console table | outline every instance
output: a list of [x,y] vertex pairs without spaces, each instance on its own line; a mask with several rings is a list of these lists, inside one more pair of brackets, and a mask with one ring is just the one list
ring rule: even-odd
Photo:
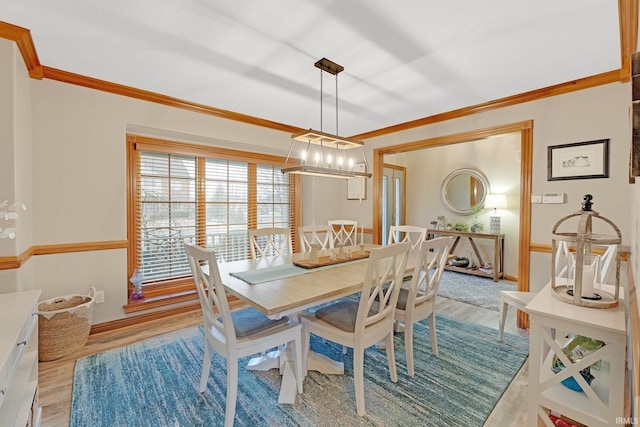
[[453,236],[455,239],[449,254],[453,254],[461,238],[468,239],[480,266],[484,266],[485,262],[476,245],[474,239],[488,239],[493,241],[493,258],[492,262],[493,272],[488,272],[477,269],[458,267],[447,264],[445,268],[453,271],[480,276],[492,278],[496,282],[504,276],[503,268],[504,262],[504,234],[482,233],[467,232],[452,230],[443,230],[427,229],[428,238],[432,238],[438,236]]

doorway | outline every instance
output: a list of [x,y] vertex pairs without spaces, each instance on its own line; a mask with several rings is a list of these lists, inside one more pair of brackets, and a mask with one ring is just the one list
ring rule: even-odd
[[384,164],[382,181],[382,192],[381,196],[382,210],[382,243],[388,242],[389,238],[388,234],[390,226],[400,225],[406,223],[406,214],[405,210],[406,196],[406,187],[405,182],[406,172],[406,168],[400,166],[388,164]]
[[[531,210],[530,204],[532,172],[532,137],[533,121],[524,121],[511,124],[421,140],[375,149],[373,159],[374,166],[373,197],[373,238],[375,243],[383,243],[382,236],[383,232],[382,221],[382,203],[384,168],[384,155],[389,154],[404,153],[427,148],[472,141],[478,141],[488,137],[512,133],[519,133],[520,137],[520,211],[518,239],[518,290],[527,292],[529,287],[530,257],[529,253]],[[520,311],[518,315],[518,327],[525,327],[526,315]]]

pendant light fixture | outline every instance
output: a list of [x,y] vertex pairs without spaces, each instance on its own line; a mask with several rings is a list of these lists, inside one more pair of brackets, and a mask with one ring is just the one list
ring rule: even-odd
[[[323,57],[313,65],[320,69],[320,131],[311,129],[292,134],[292,140],[282,172],[283,173],[307,175],[349,179],[350,178],[369,178],[373,175],[369,172],[364,151],[364,141],[338,136],[338,74],[345,68]],[[335,76],[336,88],[336,135],[323,132],[322,128],[323,116],[323,72],[327,72]],[[298,146],[301,151],[299,152],[301,165],[287,167],[288,162],[294,152],[294,146]],[[348,156],[359,147],[362,159],[357,166],[354,158]]]

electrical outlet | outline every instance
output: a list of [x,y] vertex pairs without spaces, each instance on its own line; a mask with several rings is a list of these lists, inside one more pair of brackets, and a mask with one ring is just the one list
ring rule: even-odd
[[100,290],[102,291],[96,291],[95,296],[95,303],[100,304],[98,303],[103,303],[105,302],[105,298],[104,291]]

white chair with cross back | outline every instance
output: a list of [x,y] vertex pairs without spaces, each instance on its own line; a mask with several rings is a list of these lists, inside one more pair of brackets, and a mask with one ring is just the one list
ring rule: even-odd
[[331,231],[329,225],[308,225],[306,226],[302,226],[298,228],[298,234],[301,245],[302,252],[309,252],[311,249],[311,244],[316,244],[320,245],[319,249],[322,250],[328,249],[330,246]]
[[418,249],[426,237],[427,228],[408,225],[398,225],[394,226],[392,225],[389,229],[389,235],[388,244],[400,242],[411,242],[411,250]]
[[288,228],[261,228],[248,231],[252,259],[256,259],[258,256],[263,257],[274,255],[289,255],[293,253],[293,248],[292,244],[291,233]]
[[[504,329],[507,313],[509,307],[514,307],[526,313],[525,307],[537,294],[536,292],[514,291],[501,291],[500,300],[499,331],[498,341],[503,341]],[[601,256],[599,283],[606,283],[606,279],[613,262],[615,258],[617,245],[608,245]],[[569,249],[566,241],[560,241],[556,254],[556,259],[555,263],[557,272],[556,276],[562,276],[570,266],[566,265],[560,265],[560,258],[569,259]]]
[[419,249],[415,249],[418,255],[408,290],[403,287],[400,291],[395,313],[396,322],[404,322],[404,336],[408,376],[414,377],[413,333],[415,325],[422,320],[429,318],[429,325],[433,355],[438,355],[438,349],[436,331],[436,299],[441,276],[446,264],[451,246],[455,237],[449,236],[424,241]]
[[214,251],[205,249],[195,245],[185,244],[188,259],[195,283],[204,318],[205,336],[204,355],[199,390],[200,394],[206,391],[214,351],[226,359],[227,378],[226,391],[225,427],[232,427],[234,422],[238,383],[238,358],[256,354],[289,343],[294,344],[296,383],[298,394],[303,392],[303,376],[301,323],[287,317],[283,317],[273,321],[257,310],[251,307],[231,312],[228,304],[224,285],[221,280],[216,257]]
[[405,242],[385,246],[371,250],[359,300],[345,298],[322,308],[311,314],[303,314],[302,319],[303,324],[304,362],[308,354],[311,334],[353,349],[354,382],[357,413],[361,416],[365,414],[364,382],[364,358],[366,349],[383,340],[385,341],[387,360],[392,382],[397,382],[397,375],[394,352],[393,325],[396,306],[410,247],[409,243]]
[[332,248],[338,245],[348,246],[357,244],[357,221],[353,220],[331,220],[327,222],[331,230],[330,247]]

